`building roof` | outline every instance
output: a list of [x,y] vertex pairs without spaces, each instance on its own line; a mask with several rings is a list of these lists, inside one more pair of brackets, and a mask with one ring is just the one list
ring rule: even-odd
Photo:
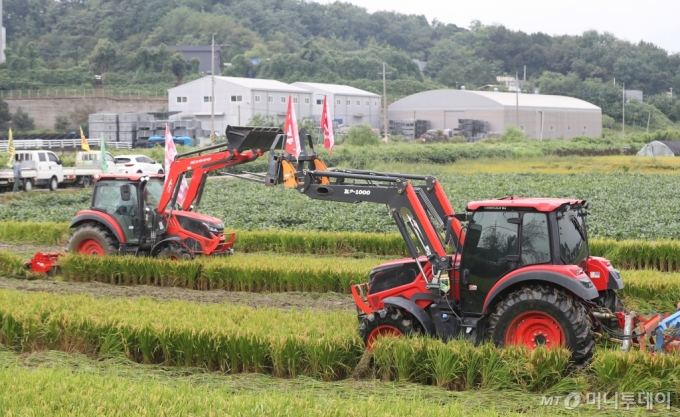
[[[212,49],[212,46],[184,46],[178,45],[180,46],[166,46],[166,49],[175,51],[186,52],[206,52],[210,53]],[[216,44],[215,49],[217,53],[221,52],[221,47]]]
[[[278,91],[292,93],[310,93],[309,90],[284,83],[279,81],[266,79],[248,78],[235,77],[215,76],[216,82],[225,82],[237,85],[254,90]],[[172,88],[167,91],[171,91],[177,88],[181,88],[194,83],[210,83],[210,76],[206,76]]]
[[308,90],[275,80],[251,78],[233,77],[217,76],[214,78],[218,81],[223,81],[238,85],[246,88],[258,90],[279,91],[302,93],[309,93]]
[[411,95],[395,102],[388,107],[390,111],[406,110],[449,110],[496,109],[501,110],[506,107],[515,107],[518,101],[520,108],[534,108],[592,111],[602,111],[599,107],[585,101],[571,97],[550,95],[505,93],[499,92],[471,91],[448,89],[426,91]]
[[309,91],[320,90],[333,94],[346,95],[359,96],[374,97],[378,98],[380,95],[356,88],[350,86],[333,84],[316,83],[304,82],[296,82],[291,85],[300,87],[309,90]]

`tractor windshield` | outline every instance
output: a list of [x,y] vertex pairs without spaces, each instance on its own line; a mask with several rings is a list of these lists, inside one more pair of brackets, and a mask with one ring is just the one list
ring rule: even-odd
[[560,249],[560,254],[562,261],[566,264],[578,265],[589,256],[586,229],[584,219],[584,214],[574,209],[556,214],[559,229]]
[[163,190],[164,183],[161,179],[157,178],[150,178],[146,185],[145,192],[145,197],[146,203],[150,206],[155,207],[159,204]]

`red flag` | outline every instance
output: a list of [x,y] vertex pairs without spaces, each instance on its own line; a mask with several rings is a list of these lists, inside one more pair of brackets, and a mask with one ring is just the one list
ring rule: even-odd
[[324,96],[324,101],[323,105],[321,123],[321,127],[324,131],[324,147],[329,150],[332,157],[332,149],[334,145],[334,137],[332,119],[328,107],[328,103],[327,96]]
[[[166,123],[165,144],[165,181],[167,181],[170,173],[170,168],[173,161],[175,157],[178,153],[175,145],[168,125]],[[188,191],[188,183],[184,177],[177,197],[177,203],[182,205],[184,201]]]
[[288,101],[288,107],[284,129],[286,136],[286,142],[285,151],[290,154],[295,156],[296,160],[297,160],[301,152],[301,148],[297,122],[293,104],[292,96],[289,96]]

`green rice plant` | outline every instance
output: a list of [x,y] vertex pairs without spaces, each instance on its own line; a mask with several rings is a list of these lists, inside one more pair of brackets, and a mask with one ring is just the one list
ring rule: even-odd
[[640,351],[624,352],[604,352],[600,350],[596,356],[591,367],[591,372],[594,377],[592,382],[598,390],[609,393],[620,392],[668,392],[675,393],[676,397],[680,391],[678,384],[680,377],[679,371],[680,367],[680,356],[672,354],[666,355],[651,355],[647,352]]
[[5,242],[30,243],[34,243],[46,245],[56,245],[65,243],[70,231],[67,223],[39,222],[27,222],[7,221],[5,222],[0,222],[0,241]]

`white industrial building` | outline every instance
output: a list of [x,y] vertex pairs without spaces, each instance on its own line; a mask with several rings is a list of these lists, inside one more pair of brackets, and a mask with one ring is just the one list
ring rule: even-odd
[[433,129],[450,130],[459,134],[468,128],[484,126],[486,133],[473,133],[477,138],[486,134],[502,133],[508,125],[518,126],[528,138],[567,139],[577,136],[600,137],[602,130],[602,113],[599,107],[585,101],[571,97],[550,95],[472,91],[446,89],[422,92],[403,98],[388,106],[388,120],[395,123],[410,123],[413,127],[413,120],[425,130]]
[[[256,114],[271,116],[279,123],[284,123],[287,110],[289,95],[292,98],[298,120],[307,119],[312,117],[314,105],[312,101],[312,91],[274,80],[246,78],[215,76],[215,130],[217,134],[223,134],[228,124],[236,126],[247,124]],[[207,76],[168,90],[168,108],[170,112],[179,111],[180,113],[173,116],[174,119],[200,119],[204,128],[210,129],[211,121],[211,77]]]
[[381,106],[381,96],[376,94],[348,86],[342,85],[304,82],[296,82],[291,85],[308,90],[313,94],[313,101],[312,114],[314,121],[318,124],[322,115],[323,101],[324,96],[328,96],[331,117],[340,125],[357,125],[368,124],[375,128],[380,128]]

